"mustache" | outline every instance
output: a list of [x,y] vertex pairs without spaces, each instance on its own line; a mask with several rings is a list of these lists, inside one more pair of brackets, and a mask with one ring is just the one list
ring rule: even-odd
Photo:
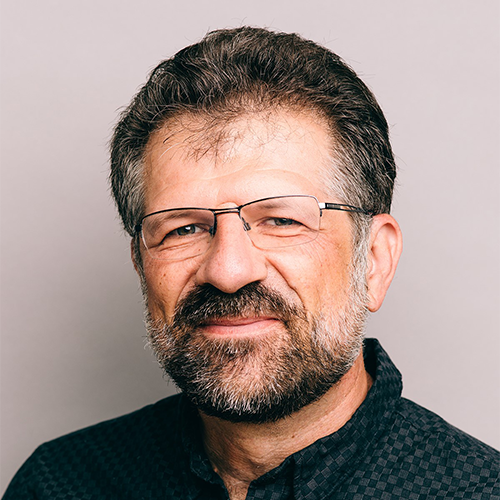
[[174,313],[172,327],[189,325],[190,329],[202,325],[210,320],[234,317],[270,316],[282,321],[285,325],[298,318],[307,319],[305,309],[289,301],[279,293],[258,282],[254,282],[246,285],[234,293],[229,294],[221,291],[210,284],[200,285],[190,291],[178,304]]

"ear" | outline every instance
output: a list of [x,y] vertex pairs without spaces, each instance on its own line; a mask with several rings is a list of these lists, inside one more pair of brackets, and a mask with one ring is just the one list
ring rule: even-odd
[[388,214],[380,214],[373,217],[370,234],[370,244],[368,256],[367,278],[368,296],[368,309],[372,312],[377,311],[381,306],[390,284],[394,276],[402,249],[402,234],[398,224],[394,218]]

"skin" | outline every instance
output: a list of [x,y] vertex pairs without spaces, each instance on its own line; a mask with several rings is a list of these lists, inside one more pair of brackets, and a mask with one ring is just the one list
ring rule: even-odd
[[[234,120],[217,149],[194,155],[196,144],[203,143],[200,120],[186,116],[178,132],[161,130],[152,136],[148,145],[145,174],[146,188],[145,213],[169,208],[188,206],[219,208],[235,206],[263,197],[292,194],[312,194],[320,201],[341,202],[326,191],[321,174],[332,147],[327,127],[314,114],[278,111],[262,116],[256,113]],[[335,309],[346,303],[349,284],[349,265],[352,255],[352,227],[348,213],[325,211],[318,239],[305,245],[279,250],[260,250],[253,245],[236,214],[219,215],[217,232],[207,252],[203,255],[182,261],[170,262],[155,260],[142,248],[142,256],[149,308],[153,318],[171,319],[177,303],[196,285],[208,283],[227,293],[233,293],[250,282],[261,282],[298,304],[302,304],[309,313]],[[244,499],[250,482],[278,465],[289,455],[336,431],[346,423],[365,398],[371,383],[360,355],[348,373],[319,400],[281,421],[267,424],[232,423],[201,413],[205,448],[215,470],[222,478],[232,499]],[[391,215],[374,216],[371,233],[367,275],[369,311],[376,311],[380,306],[394,274],[402,245],[399,227]],[[276,335],[283,326],[273,317],[224,319],[205,326],[202,332],[209,338],[234,336],[255,338],[261,335]],[[246,375],[250,378],[259,366],[250,366]]]

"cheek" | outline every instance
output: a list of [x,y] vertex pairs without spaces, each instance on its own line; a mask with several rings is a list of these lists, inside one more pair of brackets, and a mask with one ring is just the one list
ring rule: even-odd
[[144,273],[146,282],[148,302],[148,307],[153,317],[160,317],[168,321],[173,315],[178,302],[191,287],[191,278],[194,274],[193,265],[192,261],[174,262],[157,261],[150,259],[145,259],[144,264]]
[[319,271],[324,287],[322,295],[323,300],[330,303],[332,299],[338,304],[344,304],[347,298],[350,284],[350,265],[352,258],[352,246],[348,238],[340,242],[326,243],[323,246],[323,259]]
[[286,252],[271,254],[269,260],[271,264],[300,299],[304,306],[312,312],[317,311],[334,303],[343,303],[347,295],[350,277],[351,246],[344,243],[325,238],[319,238],[314,243],[297,247]]

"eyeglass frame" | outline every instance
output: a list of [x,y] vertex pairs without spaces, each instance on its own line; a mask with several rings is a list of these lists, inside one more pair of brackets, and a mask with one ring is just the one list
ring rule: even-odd
[[305,197],[314,199],[317,203],[320,211],[320,218],[323,214],[323,210],[333,210],[358,213],[370,216],[374,216],[375,212],[358,207],[352,205],[328,202],[319,202],[315,195],[298,194],[296,195],[282,195],[262,198],[248,202],[239,206],[216,209],[201,207],[179,207],[161,210],[150,213],[142,217],[139,222],[135,227],[136,236],[139,236],[146,248],[148,248],[144,241],[144,237],[142,231],[143,221],[149,217],[157,214],[181,210],[204,210],[212,212],[214,219],[214,224],[210,231],[210,235],[214,238],[217,228],[217,216],[221,214],[233,213],[237,213],[242,223],[246,232],[251,228],[241,216],[241,209],[249,205],[260,202],[275,199],[294,197]]

